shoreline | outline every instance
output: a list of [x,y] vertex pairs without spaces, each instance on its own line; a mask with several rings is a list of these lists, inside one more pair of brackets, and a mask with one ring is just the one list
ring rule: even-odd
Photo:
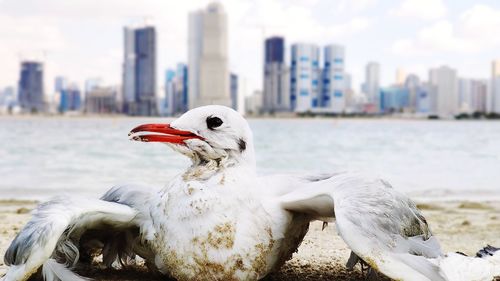
[[[500,245],[500,200],[492,200],[488,202],[468,200],[450,201],[416,201],[417,205],[422,211],[428,222],[431,229],[441,244],[444,252],[451,252],[460,251],[473,256],[480,249],[488,244],[499,247]],[[357,281],[364,280],[358,266],[354,272],[348,272],[344,266],[351,251],[337,234],[334,223],[329,224],[327,228],[322,231],[322,222],[313,222],[309,231],[294,257],[283,266],[279,272],[271,274],[265,280],[279,281],[284,280],[346,280]],[[16,234],[30,218],[30,211],[36,207],[38,201],[11,199],[0,199],[0,255],[4,254],[8,246]],[[110,270],[91,270],[79,272],[83,275],[99,280],[170,280],[163,278],[159,278],[146,272],[144,267],[139,267],[134,269],[118,271]],[[0,265],[0,276],[4,275],[7,268],[2,261]]]

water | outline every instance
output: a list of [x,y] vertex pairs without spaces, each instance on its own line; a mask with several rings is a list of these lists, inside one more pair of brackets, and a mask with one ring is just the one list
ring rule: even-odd
[[[284,172],[331,171],[349,170],[367,173],[385,178],[396,188],[413,196],[433,199],[482,197],[487,199],[500,195],[500,122],[473,121],[379,120],[299,119],[294,120],[274,119],[258,119],[249,121],[254,132],[258,169],[261,174]],[[159,143],[140,143],[128,141],[127,132],[139,123],[166,122],[166,119],[126,118],[74,118],[0,117],[0,198],[28,198],[43,199],[63,192],[88,194],[98,196],[113,185],[121,183],[138,183],[162,186],[190,163],[187,159]]]

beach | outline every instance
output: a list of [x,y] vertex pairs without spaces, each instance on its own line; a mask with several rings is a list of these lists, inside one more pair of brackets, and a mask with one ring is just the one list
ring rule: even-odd
[[[469,255],[474,255],[481,248],[488,244],[500,247],[500,201],[434,201],[430,202],[419,202],[418,204],[425,216],[434,234],[439,240],[445,252],[460,251]],[[348,272],[344,266],[350,253],[349,249],[337,234],[334,223],[329,224],[322,232],[322,223],[314,222],[298,251],[285,265],[280,271],[269,276],[264,280],[364,280],[358,265],[354,272]],[[0,253],[2,257],[11,241],[29,219],[31,210],[37,206],[35,201],[5,200],[0,202]],[[101,269],[97,268],[80,273],[85,276],[99,280],[164,280],[166,279],[147,273],[145,268],[139,266],[135,268],[119,271]],[[4,275],[7,269],[2,260],[0,264],[0,276]]]

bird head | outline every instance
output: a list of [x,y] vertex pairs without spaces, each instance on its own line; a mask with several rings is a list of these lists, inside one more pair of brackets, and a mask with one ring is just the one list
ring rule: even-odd
[[[215,161],[218,163],[228,164],[235,163],[246,164],[255,166],[252,132],[247,122],[239,113],[228,107],[217,105],[210,105],[193,109],[187,112],[169,124],[146,124],[138,126],[130,131],[129,135],[132,140],[146,142],[161,142],[167,144],[177,151],[189,157],[193,161],[194,165],[201,165]],[[153,134],[143,134],[145,133],[155,133]]]

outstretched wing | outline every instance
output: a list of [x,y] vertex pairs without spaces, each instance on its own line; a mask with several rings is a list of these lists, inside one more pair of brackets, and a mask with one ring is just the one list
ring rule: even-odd
[[[140,228],[143,224],[140,217],[140,213],[132,204],[128,205],[123,203],[118,188],[110,190],[115,192],[115,200],[111,200],[110,195],[102,200],[85,198],[58,197],[47,202],[40,204],[34,212],[32,218],[15,238],[6,252],[4,258],[5,263],[10,267],[3,280],[7,281],[16,280],[26,280],[42,266],[45,280],[82,280],[82,278],[68,270],[63,264],[67,266],[74,266],[80,257],[80,246],[88,240],[96,237],[95,233],[105,233],[109,237],[127,230]],[[105,253],[106,248],[102,248]]]
[[394,190],[391,186],[384,181],[377,179],[369,179],[356,175],[344,173],[301,183],[300,187],[280,198],[282,207],[286,210],[310,215],[312,219],[325,220],[329,218],[335,218],[336,223],[339,234],[355,254],[373,268],[392,278],[402,280],[444,280],[439,273],[438,267],[426,259],[441,256],[441,250],[437,241],[432,235],[425,219],[410,199]]

